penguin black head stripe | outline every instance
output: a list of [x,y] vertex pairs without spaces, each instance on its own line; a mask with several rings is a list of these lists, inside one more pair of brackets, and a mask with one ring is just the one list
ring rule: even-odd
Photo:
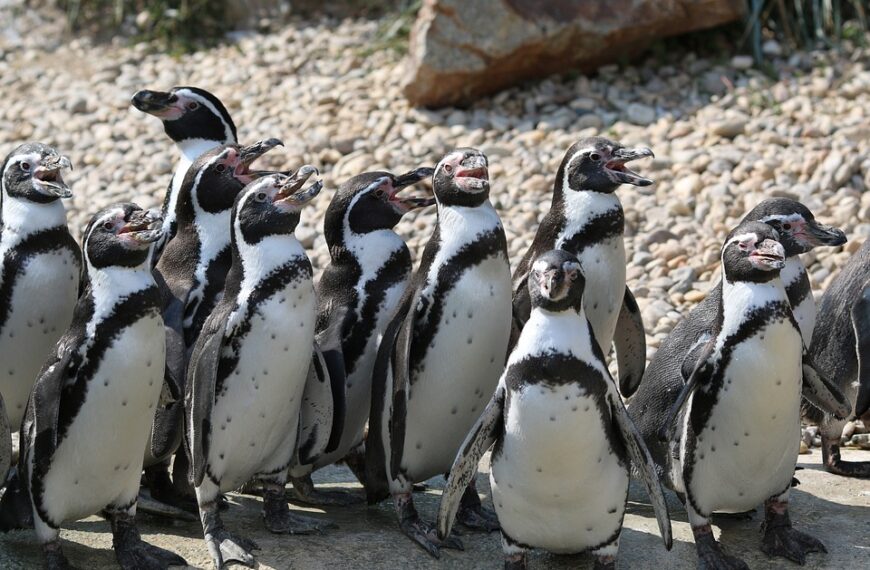
[[457,206],[476,207],[488,199],[490,188],[487,157],[480,151],[472,148],[459,148],[447,154],[436,167],[433,178],[435,195],[440,204],[448,206]]
[[397,177],[389,172],[368,172],[352,177],[340,186],[326,213],[325,226],[342,228],[346,212],[350,231],[361,234],[381,229],[393,229],[404,214],[414,209],[434,204],[433,197],[424,197],[400,196],[399,191],[432,175],[435,169],[422,167]]
[[201,155],[193,164],[186,174],[182,187],[191,189],[191,198],[199,208],[208,213],[216,213],[228,210],[232,207],[240,191],[248,184],[269,172],[250,170],[252,163],[258,158],[274,147],[283,144],[277,139],[270,139],[242,147],[235,145],[226,145],[218,147]]
[[138,110],[152,115],[162,120],[166,134],[177,143],[187,139],[226,140],[237,140],[236,127],[225,107],[217,97],[202,88],[184,86],[172,88],[169,92],[142,90],[135,93],[132,98],[132,103]]
[[785,249],[786,256],[790,257],[796,255],[807,252],[818,246],[837,246],[846,243],[846,236],[844,232],[836,228],[818,223],[809,209],[799,202],[786,198],[773,198],[762,201],[745,216],[743,221],[757,221],[766,223],[775,229],[779,234],[781,243]]
[[88,267],[100,269],[113,266],[136,267],[146,262],[151,244],[161,236],[160,225],[163,219],[153,211],[145,210],[132,203],[119,203],[102,210],[93,217],[85,231],[83,243],[83,250]]
[[625,166],[628,162],[645,157],[654,157],[653,152],[648,148],[644,147],[633,149],[626,148],[620,143],[601,137],[590,137],[578,141],[567,150],[558,171],[555,186],[555,195],[559,196],[570,191],[586,190],[608,193],[614,192],[618,186],[625,183],[640,186],[652,185],[652,180],[642,177]]
[[532,307],[539,307],[552,312],[559,312],[571,308],[579,312],[582,307],[582,299],[585,283],[580,264],[575,256],[563,250],[552,250],[537,258],[532,267],[531,274],[528,281]]
[[292,175],[277,173],[266,176],[250,184],[239,197],[234,208],[233,217],[235,228],[233,240],[240,238],[248,245],[254,245],[271,235],[293,233],[300,219],[301,208],[308,203],[320,192],[323,183],[319,180],[303,190],[302,185],[313,175],[317,173],[317,169],[309,165],[305,165]]
[[731,283],[742,282],[752,282],[761,283],[769,281],[777,277],[785,262],[785,252],[783,247],[779,242],[779,236],[778,232],[766,224],[758,222],[747,222],[740,225],[731,232],[723,245],[721,256],[726,280]]
[[39,143],[26,143],[18,147],[8,155],[2,166],[2,188],[4,195],[14,198],[19,198],[39,203],[49,203],[61,198],[69,198],[72,194],[61,174],[62,169],[72,167],[70,160],[66,157],[61,155],[52,147]]

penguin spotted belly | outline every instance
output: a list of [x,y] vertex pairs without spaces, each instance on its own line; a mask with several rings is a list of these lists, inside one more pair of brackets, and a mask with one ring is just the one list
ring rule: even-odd
[[787,321],[780,321],[767,326],[736,346],[724,375],[724,382],[705,428],[698,434],[693,457],[694,469],[689,485],[695,503],[704,515],[714,511],[739,512],[754,508],[766,499],[787,489],[790,484],[797,458],[800,432],[800,407],[802,376],[802,342],[798,331]]
[[144,317],[118,335],[102,359],[95,374],[89,381],[82,405],[69,427],[51,461],[51,467],[45,477],[42,507],[56,523],[88,516],[96,509],[121,499],[127,502],[135,499],[138,490],[144,451],[163,381],[165,341],[162,318],[156,315]]
[[625,282],[625,255],[622,237],[618,236],[587,247],[579,256],[586,280],[586,286],[582,305],[605,357],[610,353],[611,345],[624,296]]
[[559,553],[576,553],[608,543],[620,529],[629,482],[628,470],[610,446],[605,421],[610,421],[609,409],[602,418],[599,402],[578,385],[549,386],[541,385],[524,385],[521,390],[511,392],[505,416],[505,429],[502,448],[493,455],[491,475],[492,496],[500,524],[508,536],[521,543]]
[[224,381],[222,391],[216,395],[209,437],[208,470],[218,481],[223,492],[238,488],[256,474],[279,470],[289,464],[295,449],[301,400],[311,359],[315,319],[315,297],[312,284],[295,281],[260,306],[251,318],[251,328],[243,338],[237,365]]
[[49,253],[38,254],[29,261],[15,282],[8,318],[0,333],[4,337],[0,341],[0,392],[3,396],[12,431],[17,431],[21,423],[31,389],[48,355],[71,322],[78,288],[79,268],[71,251],[59,250]]
[[503,368],[510,334],[511,304],[511,285],[509,269],[505,259],[500,255],[487,258],[479,264],[464,271],[444,300],[442,319],[423,361],[412,377],[408,405],[402,467],[412,480],[420,481],[448,471],[465,436],[492,396]]

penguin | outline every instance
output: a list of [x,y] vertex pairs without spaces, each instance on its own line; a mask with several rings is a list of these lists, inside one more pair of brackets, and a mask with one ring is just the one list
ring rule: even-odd
[[8,473],[12,463],[13,455],[12,434],[7,414],[5,410],[5,404],[1,393],[0,396],[0,491],[5,485]]
[[[405,242],[393,229],[403,216],[413,210],[435,204],[432,197],[406,197],[398,195],[402,189],[433,175],[435,169],[421,167],[399,176],[386,172],[368,172],[352,177],[341,185],[328,206],[324,220],[324,234],[331,258],[317,285],[318,311],[316,334],[321,348],[336,347],[346,375],[345,384],[336,388],[345,391],[345,416],[340,441],[333,452],[313,458],[313,463],[295,466],[290,472],[297,498],[310,503],[348,503],[347,496],[315,491],[309,475],[312,471],[344,459],[363,442],[371,403],[372,374],[379,341],[409,282],[412,270],[411,255]],[[364,484],[364,467],[357,466],[358,462],[351,462]]]
[[447,537],[464,491],[484,453],[493,446],[490,477],[493,500],[501,529],[506,569],[527,568],[526,549],[536,547],[563,554],[591,551],[596,557],[596,568],[616,568],[616,559],[628,490],[631,464],[635,466],[650,493],[665,546],[671,549],[672,535],[667,506],[654,464],[640,435],[629,418],[584,311],[583,294],[585,283],[578,258],[563,250],[552,250],[535,259],[527,279],[532,312],[509,358],[495,394],[467,436],[455,460],[438,510],[438,537]]
[[165,196],[162,211],[164,218],[164,235],[155,247],[155,262],[166,243],[174,237],[177,228],[176,207],[180,190],[188,169],[200,155],[218,146],[237,144],[237,129],[224,104],[214,95],[204,89],[188,86],[179,86],[167,92],[148,90],[137,91],[130,101],[137,110],[155,116],[162,121],[165,133],[176,145],[181,154]]
[[[164,504],[196,508],[191,498],[185,500],[170,480],[167,465],[169,457],[181,445],[182,405],[183,388],[187,358],[204,323],[223,291],[225,279],[231,264],[231,212],[235,200],[246,184],[267,173],[251,170],[251,163],[282,142],[273,138],[244,147],[224,145],[203,153],[190,167],[178,192],[176,211],[177,228],[174,236],[166,245],[154,270],[164,290],[163,313],[167,335],[167,366],[166,383],[172,398],[165,398],[158,409],[146,458],[146,480],[152,499]],[[177,459],[176,473],[187,465],[183,458]]]
[[[819,374],[835,380],[838,386],[848,397],[854,408],[854,417],[870,422],[870,308],[870,240],[866,242],[853,254],[821,298],[817,325],[813,334],[809,352],[814,365]],[[870,462],[849,462],[841,460],[839,445],[845,421],[811,406],[805,406],[804,417],[820,426],[824,468],[830,472],[839,475],[870,478]]]
[[741,559],[726,554],[714,539],[709,520],[714,512],[744,512],[764,503],[762,550],[770,556],[782,556],[803,565],[809,552],[827,552],[820,540],[792,528],[787,507],[798,453],[802,383],[806,383],[805,347],[780,275],[787,257],[778,232],[763,222],[744,222],[729,233],[721,250],[721,297],[709,339],[687,353],[680,369],[686,381],[664,420],[659,425],[658,439],[668,442],[668,481],[685,503],[694,536],[701,568],[749,568]]
[[[452,536],[439,540],[433,527],[418,516],[412,500],[412,485],[448,471],[462,441],[494,391],[505,363],[511,328],[511,285],[505,233],[499,216],[489,200],[490,183],[486,156],[476,149],[460,148],[449,153],[437,164],[432,181],[438,210],[435,231],[424,249],[421,263],[381,341],[375,365],[369,430],[365,446],[368,500],[375,503],[391,493],[402,531],[435,558],[440,555],[440,547],[461,548],[461,542]],[[459,519],[467,526],[487,531],[498,529],[495,514],[483,508],[472,481],[464,492]]]
[[[674,328],[662,343],[647,367],[640,387],[628,405],[628,409],[644,438],[662,476],[666,478],[667,446],[657,438],[658,429],[684,384],[680,369],[685,356],[709,340],[722,297],[721,284],[717,284],[700,303],[693,308]],[[785,198],[774,198],[764,200],[747,213],[741,222],[764,222],[779,233],[779,240],[785,251],[786,259],[780,275],[805,346],[809,346],[812,335],[816,309],[807,273],[800,256],[816,247],[842,245],[846,239],[845,234],[839,229],[819,223],[809,209],[799,202]],[[806,391],[811,398],[817,399],[813,392],[823,393],[823,388],[813,384],[818,376],[809,371],[805,385]],[[830,400],[817,403],[830,410],[841,405]],[[821,374],[818,380],[824,382],[827,376]]]
[[238,198],[232,212],[232,265],[222,298],[209,317],[193,349],[188,370],[185,399],[185,432],[205,540],[216,569],[235,561],[253,568],[255,543],[225,530],[216,502],[220,492],[236,489],[255,477],[263,484],[263,515],[266,528],[273,533],[299,533],[319,530],[314,521],[292,515],[283,494],[289,467],[300,450],[300,410],[308,379],[314,341],[316,302],[309,259],[294,234],[302,208],[322,189],[320,180],[302,190],[303,183],[317,170],[305,165],[293,176],[273,174],[250,183]]
[[[0,280],[0,387],[8,423],[2,430],[17,432],[21,423],[32,386],[43,363],[71,321],[78,294],[81,268],[81,251],[68,229],[65,209],[61,199],[72,197],[71,190],[63,179],[62,171],[72,167],[70,160],[51,147],[40,143],[28,143],[17,147],[6,157],[0,171]],[[0,468],[0,479],[7,473]]]
[[161,391],[165,349],[159,292],[151,272],[150,248],[160,235],[161,218],[130,203],[120,203],[97,212],[86,228],[82,246],[85,262],[82,294],[76,305],[73,320],[48,357],[37,377],[22,426],[19,466],[31,500],[35,531],[49,569],[69,567],[58,536],[61,524],[101,512],[111,524],[115,554],[122,569],[157,568],[186,564],[182,557],[141,541],[135,520],[140,473],[149,429]]
[[619,143],[602,137],[580,139],[568,149],[557,172],[551,207],[541,224],[532,243],[514,273],[514,325],[521,330],[530,313],[527,280],[533,260],[550,249],[563,249],[578,257],[586,275],[585,311],[604,354],[609,355],[611,344],[615,343],[619,372],[619,389],[624,398],[631,397],[641,380],[646,361],[645,334],[641,315],[632,293],[625,285],[626,264],[623,239],[624,217],[621,203],[615,192],[622,183],[643,187],[653,184],[652,180],[640,176],[626,167],[627,162],[654,155],[649,148],[628,149]]

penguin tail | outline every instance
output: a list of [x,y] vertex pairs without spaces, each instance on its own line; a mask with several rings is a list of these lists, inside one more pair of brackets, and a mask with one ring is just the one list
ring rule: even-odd
[[8,479],[5,491],[0,502],[0,532],[4,533],[13,530],[33,527],[33,512],[28,490],[24,484],[16,468]]

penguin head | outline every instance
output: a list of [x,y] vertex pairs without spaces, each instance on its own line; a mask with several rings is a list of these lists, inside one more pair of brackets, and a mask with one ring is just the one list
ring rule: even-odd
[[630,149],[617,142],[601,137],[589,137],[574,143],[567,151],[558,170],[555,186],[555,196],[566,195],[572,191],[592,191],[604,193],[612,193],[622,184],[631,184],[637,186],[649,186],[654,182],[650,179],[642,177],[625,166],[628,162],[646,157],[655,157],[650,148],[642,147]]
[[439,204],[449,206],[462,206],[473,207],[481,205],[488,199],[490,187],[487,157],[480,151],[472,148],[459,148],[447,154],[436,166],[433,178],[434,193]]
[[357,234],[361,234],[384,229],[392,229],[407,212],[436,203],[433,196],[400,196],[400,190],[432,176],[434,168],[421,167],[396,177],[388,172],[367,172],[353,177],[342,184],[336,193],[327,210],[324,226],[343,227],[346,219],[349,230]]
[[318,180],[304,189],[303,184],[313,175],[319,174],[317,169],[310,165],[304,165],[292,175],[276,173],[265,176],[249,184],[239,196],[233,209],[232,222],[234,230],[234,240],[242,240],[245,244],[254,245],[271,235],[293,234],[300,219],[301,208],[310,202],[322,190],[322,181]]
[[3,194],[4,198],[17,199],[43,204],[51,203],[61,198],[68,198],[72,196],[71,190],[62,178],[62,170],[73,167],[70,161],[67,157],[61,155],[52,147],[39,143],[26,143],[13,150],[6,158],[0,170]]
[[89,268],[100,269],[115,266],[134,268],[148,262],[150,245],[162,236],[162,218],[156,211],[144,210],[134,203],[119,203],[108,207],[95,214],[85,229],[82,248]]
[[744,222],[730,232],[722,248],[721,257],[724,276],[729,283],[742,282],[750,282],[763,283],[778,277],[785,263],[785,251],[779,240],[779,235],[777,231],[767,224],[759,222]]
[[276,146],[284,144],[279,140],[273,138],[243,147],[236,145],[226,145],[218,147],[201,155],[187,171],[180,193],[180,201],[186,201],[188,193],[194,207],[193,212],[204,212],[212,214],[230,210],[239,194],[248,183],[273,172],[251,170],[251,166],[255,160]]
[[744,217],[743,221],[757,221],[766,223],[775,229],[780,237],[779,241],[783,246],[787,257],[805,253],[818,246],[836,246],[844,244],[847,240],[844,232],[840,229],[822,224],[816,221],[811,211],[801,203],[787,198],[772,198],[763,201],[754,208]]
[[233,143],[237,142],[237,132],[233,121],[225,107],[218,98],[206,90],[194,87],[183,86],[173,88],[167,92],[147,90],[137,91],[132,98],[132,105],[137,109],[161,119],[166,133],[175,143],[182,143],[188,140],[200,139]]
[[579,261],[574,255],[562,250],[551,250],[538,257],[533,264],[528,280],[528,284],[532,306],[555,312],[573,309],[579,312],[582,306],[582,299],[585,286],[585,281]]

